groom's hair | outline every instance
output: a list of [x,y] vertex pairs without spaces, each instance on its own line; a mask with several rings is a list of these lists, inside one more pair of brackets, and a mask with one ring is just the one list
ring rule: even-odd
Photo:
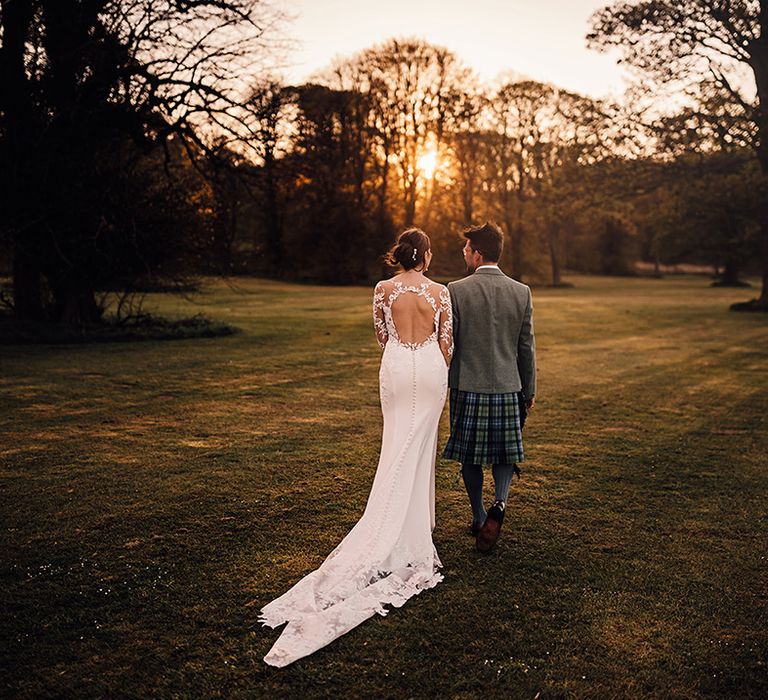
[[500,227],[493,222],[489,221],[480,226],[472,226],[466,229],[462,233],[463,237],[470,242],[470,247],[475,251],[480,253],[484,260],[491,262],[498,262],[503,248],[504,236]]

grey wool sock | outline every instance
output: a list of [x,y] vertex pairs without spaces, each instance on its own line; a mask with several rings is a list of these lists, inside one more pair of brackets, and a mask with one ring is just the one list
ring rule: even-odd
[[483,480],[484,478],[482,465],[473,465],[467,464],[462,466],[462,475],[472,509],[473,515],[473,523],[481,525],[484,523],[487,515],[483,502]]
[[495,499],[506,502],[508,498],[508,494],[512,478],[515,470],[513,464],[493,464],[492,471],[494,480],[495,494]]

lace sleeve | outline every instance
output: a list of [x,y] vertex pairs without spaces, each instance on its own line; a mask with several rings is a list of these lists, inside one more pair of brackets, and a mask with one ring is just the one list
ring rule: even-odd
[[374,290],[373,301],[373,321],[377,340],[381,348],[384,348],[388,339],[388,334],[384,314],[384,304],[385,292],[382,283],[378,282]]
[[452,305],[449,291],[445,286],[440,289],[439,302],[439,345],[448,365],[452,357],[454,348],[453,337],[453,318]]

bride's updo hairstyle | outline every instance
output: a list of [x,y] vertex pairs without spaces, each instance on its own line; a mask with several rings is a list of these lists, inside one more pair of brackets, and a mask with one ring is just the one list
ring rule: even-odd
[[401,266],[406,271],[419,266],[424,262],[426,253],[430,250],[430,241],[428,236],[421,230],[417,228],[410,228],[399,235],[395,244],[384,257],[384,261],[391,267]]

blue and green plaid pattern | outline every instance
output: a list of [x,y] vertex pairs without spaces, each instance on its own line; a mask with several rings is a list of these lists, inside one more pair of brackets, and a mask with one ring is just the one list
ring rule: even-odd
[[443,454],[444,458],[455,460],[465,464],[513,464],[524,460],[522,437],[522,424],[525,418],[520,409],[525,410],[521,392],[498,394],[484,394],[463,391],[453,388],[450,395],[450,417],[451,433]]

